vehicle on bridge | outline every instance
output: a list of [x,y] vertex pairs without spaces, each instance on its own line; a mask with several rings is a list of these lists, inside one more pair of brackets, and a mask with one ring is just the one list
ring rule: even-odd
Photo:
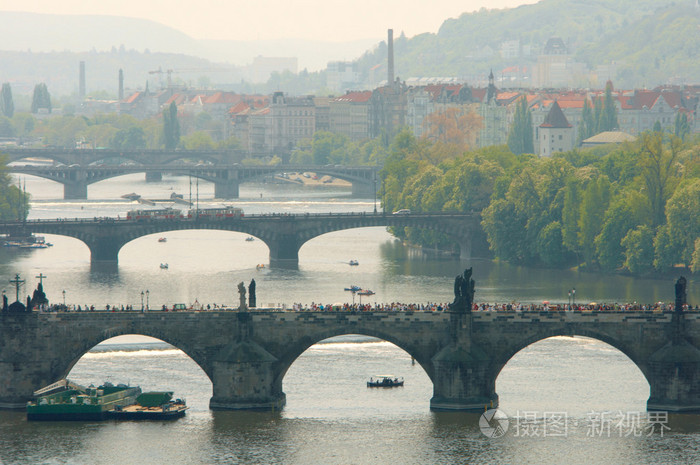
[[182,211],[168,207],[163,209],[139,210],[132,210],[127,213],[126,219],[133,221],[147,221],[152,220],[175,219],[182,219],[183,217]]
[[244,217],[243,209],[230,206],[220,208],[194,209],[190,209],[187,214],[187,218],[191,219],[193,218],[212,219],[235,218]]
[[411,210],[409,209],[402,209],[395,211],[391,214],[396,215],[407,215],[411,214]]

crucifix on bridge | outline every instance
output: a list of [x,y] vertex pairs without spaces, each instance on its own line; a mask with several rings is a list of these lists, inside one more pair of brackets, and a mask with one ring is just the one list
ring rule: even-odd
[[41,280],[40,281],[39,285],[43,286],[43,279],[48,277],[42,274],[44,273],[39,272],[41,273],[35,277]]
[[19,274],[16,274],[15,278],[14,279],[9,281],[10,284],[14,284],[16,288],[16,301],[19,302],[19,289],[21,284],[25,283],[25,280],[21,280]]

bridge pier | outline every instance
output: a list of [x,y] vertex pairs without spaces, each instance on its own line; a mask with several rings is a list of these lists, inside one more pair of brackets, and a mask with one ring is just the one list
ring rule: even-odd
[[145,174],[145,181],[148,182],[158,182],[162,181],[162,172],[158,172],[148,171]]
[[115,266],[118,262],[118,254],[120,249],[123,245],[123,242],[116,237],[112,236],[108,236],[104,237],[99,237],[91,241],[85,241],[89,248],[91,253],[91,265],[108,266]]
[[227,179],[229,180],[217,181],[215,183],[215,192],[214,196],[218,199],[235,199],[239,198],[239,183],[237,180]]
[[270,250],[270,262],[281,262],[290,264],[293,263],[298,263],[298,253],[300,248],[299,239],[296,234],[283,234],[274,239],[265,240]]
[[376,194],[376,186],[374,182],[367,182],[353,181],[352,186],[352,196],[360,198],[373,198]]
[[462,238],[459,242],[460,252],[460,260],[470,260],[472,256],[472,242],[470,236]]
[[84,181],[76,181],[78,182],[64,184],[64,199],[76,199],[80,200],[87,199],[87,183]]
[[482,411],[486,408],[494,408],[498,406],[498,396],[495,391],[495,374],[494,365],[491,358],[484,350],[471,344],[472,312],[453,312],[450,316],[450,327],[452,343],[444,348],[433,357],[434,376],[433,380],[434,386],[433,397],[430,402],[431,409],[436,410]]
[[243,341],[229,346],[223,350],[212,364],[213,372],[212,380],[213,386],[213,395],[210,401],[210,408],[214,410],[279,409],[283,407],[287,399],[281,388],[281,381],[276,381],[277,375],[274,369],[278,359],[253,342]]

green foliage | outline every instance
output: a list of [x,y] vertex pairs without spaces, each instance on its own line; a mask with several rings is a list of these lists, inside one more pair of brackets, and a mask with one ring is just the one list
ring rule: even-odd
[[604,100],[600,112],[597,126],[598,128],[598,132],[611,131],[619,128],[617,116],[617,110],[612,95],[612,86],[610,82],[606,84]]
[[24,193],[19,187],[11,184],[11,179],[7,165],[8,160],[6,155],[0,153],[0,220],[5,221],[14,221],[26,219],[29,209],[29,194]]
[[508,140],[507,144],[512,152],[517,155],[525,153],[534,153],[534,148],[532,126],[532,117],[528,107],[527,98],[521,97],[516,105],[514,120],[508,135]]
[[207,132],[201,131],[196,131],[188,136],[181,138],[180,142],[183,148],[187,150],[212,150],[215,148],[215,144],[212,140],[211,136]]
[[127,129],[119,129],[112,139],[110,146],[115,149],[126,150],[140,149],[146,147],[146,139],[144,130],[141,127],[133,126]]
[[584,105],[582,110],[581,119],[578,130],[577,142],[577,146],[581,144],[582,141],[591,137],[594,135],[597,127],[597,125],[594,119],[593,112],[588,99],[584,99]]
[[177,115],[177,107],[174,101],[165,109],[164,109],[162,114],[163,120],[163,138],[166,149],[171,150],[176,148],[180,141],[180,127]]
[[688,119],[686,114],[684,113],[677,112],[674,122],[674,135],[682,140],[686,138],[690,132],[690,127]]
[[[692,267],[697,261],[697,239],[700,234],[700,163],[697,156],[700,150],[700,139],[684,143],[674,136],[653,133],[643,134],[636,142],[601,151],[573,151],[542,159],[530,154],[516,156],[505,147],[491,147],[444,159],[437,155],[440,144],[417,139],[407,132],[401,132],[394,140],[382,172],[382,201],[386,211],[408,208],[417,211],[436,211],[481,212],[483,230],[492,253],[499,259],[516,263],[561,267],[582,264],[591,269],[599,268],[605,271],[628,270],[634,273],[647,273],[654,270],[665,271],[679,263]],[[401,230],[394,233],[413,242],[433,246],[450,246],[451,242],[444,237],[413,230]],[[656,218],[659,211],[663,214],[660,223]]]
[[3,83],[2,88],[0,92],[0,111],[4,116],[8,118],[12,118],[14,114],[15,109],[14,104],[11,87],[9,83]]
[[637,274],[645,272],[653,268],[654,250],[653,241],[654,237],[652,229],[649,226],[641,225],[633,229],[630,229],[621,242],[624,252],[625,257],[624,266],[631,272]]
[[680,251],[680,257],[681,263],[690,265],[692,261],[692,256],[695,251],[695,242],[700,236],[700,179],[696,179],[678,188],[674,194],[668,201],[666,210],[667,222],[670,239],[673,243],[677,245]]
[[46,109],[50,114],[52,110],[51,99],[47,87],[45,83],[39,83],[34,88],[31,107],[31,112],[35,114],[39,112],[40,109]]
[[8,117],[0,115],[0,137],[13,137],[15,134],[15,129],[11,121]]

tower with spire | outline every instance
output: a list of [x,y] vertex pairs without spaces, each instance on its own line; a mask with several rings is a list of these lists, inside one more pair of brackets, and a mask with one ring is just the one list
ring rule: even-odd
[[574,131],[572,126],[568,121],[557,101],[555,100],[550,109],[544,121],[539,127],[538,135],[539,143],[539,153],[540,157],[551,157],[554,152],[565,152],[573,149],[574,143]]

